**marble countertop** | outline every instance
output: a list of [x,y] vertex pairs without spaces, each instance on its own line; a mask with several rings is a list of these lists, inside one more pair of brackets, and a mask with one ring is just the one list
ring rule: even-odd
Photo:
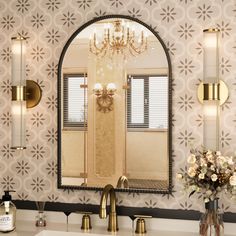
[[[66,226],[65,224],[57,223],[51,223],[49,224],[45,227],[35,227],[32,222],[20,221],[18,222],[17,223],[16,230],[7,234],[7,235],[12,236],[34,236],[44,230],[48,230],[66,232]],[[118,232],[115,233],[107,232],[105,227],[97,227],[87,232],[85,232],[85,235],[93,234],[106,235],[114,235],[120,236],[137,235],[130,229],[120,228]],[[164,236],[174,236],[178,235],[185,236],[198,236],[198,233],[184,232],[168,231],[150,230],[144,235],[147,236],[157,236],[155,235]],[[68,232],[78,232],[82,233],[82,232],[79,226],[71,225],[68,230]],[[6,235],[6,233],[0,233],[0,235]],[[68,236],[70,235],[69,233]]]
[[[54,231],[67,232],[66,218],[63,212],[45,212],[47,223],[46,227],[35,227],[35,221],[37,213],[36,211],[24,210],[17,210],[17,216],[16,229],[17,230],[6,234],[10,236],[34,236],[44,230],[50,230]],[[146,220],[146,226],[147,232],[144,236],[180,236],[198,236],[199,222],[197,221],[180,220],[168,219],[163,219],[153,218]],[[107,220],[102,220],[96,215],[92,215],[91,218],[93,228],[88,232],[85,233],[84,236],[89,236],[90,233],[91,236],[95,236],[95,234],[102,235],[115,235],[119,236],[138,235],[134,233],[135,224],[133,224],[129,217],[119,216],[118,219],[119,227],[119,231],[115,233],[107,232]],[[81,223],[82,215],[75,214],[71,214],[69,217],[68,232],[84,232],[80,229]],[[225,229],[225,236],[236,236],[236,223],[224,223]],[[67,236],[74,235],[72,234],[64,234]],[[0,235],[6,235],[5,233],[0,233]],[[45,234],[47,236],[52,234]],[[54,233],[54,235],[58,235]]]
[[[50,223],[45,227],[35,227],[34,222],[24,221],[18,221],[16,226],[16,230],[7,234],[7,235],[12,236],[34,236],[44,230],[48,230],[66,232],[67,230],[66,224],[62,223]],[[99,226],[94,228],[88,232],[85,232],[85,236],[90,234],[107,235],[127,236],[128,235],[137,235],[130,229],[124,228],[120,228],[118,232],[114,233],[108,232],[107,233],[106,228]],[[186,236],[197,236],[200,234],[192,232],[176,231],[151,230],[150,230],[144,235],[147,236],[179,236],[177,235]],[[81,229],[79,224],[77,225],[69,225],[68,232],[78,232],[82,233]],[[226,235],[225,233],[225,236],[231,236],[236,234],[234,234]],[[0,233],[0,235],[6,235],[6,233]],[[55,235],[54,233],[53,236]],[[69,233],[68,236],[70,235]]]

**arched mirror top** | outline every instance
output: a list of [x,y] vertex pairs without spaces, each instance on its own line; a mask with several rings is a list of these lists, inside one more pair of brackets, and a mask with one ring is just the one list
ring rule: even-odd
[[104,24],[113,22],[119,19],[126,22],[130,22],[130,25],[132,25],[136,26],[136,29],[139,28],[138,31],[146,30],[144,31],[150,36],[155,36],[155,38],[159,40],[158,41],[162,47],[163,52],[160,53],[165,55],[168,71],[168,76],[170,80],[172,77],[172,71],[170,55],[169,54],[168,49],[165,44],[163,40],[155,30],[150,26],[138,19],[130,16],[122,15],[105,15],[107,16],[103,16],[95,18],[87,22],[77,29],[71,36],[66,43],[63,49],[59,60],[58,67],[58,74],[60,77],[63,62],[66,53],[71,44],[75,40],[76,43],[76,38],[87,38],[87,39],[92,36],[91,32],[93,33],[95,32],[98,25],[102,25],[98,28],[104,28]]

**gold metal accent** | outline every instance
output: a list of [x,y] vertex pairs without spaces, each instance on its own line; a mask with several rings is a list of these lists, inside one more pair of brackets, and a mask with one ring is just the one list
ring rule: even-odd
[[203,32],[219,32],[221,31],[217,28],[210,28],[208,29],[204,29]]
[[97,100],[98,110],[104,113],[106,113],[113,110],[113,97],[109,96],[108,95],[104,93],[105,94],[101,94],[103,95],[97,97]]
[[224,104],[225,102],[228,98],[229,94],[227,85],[224,83],[221,79],[219,83],[209,83],[209,84],[201,82],[199,85],[198,90],[198,99],[202,104],[204,100],[218,100],[220,101],[220,105]]
[[126,84],[127,85],[123,85],[122,88],[126,90],[130,89],[130,86]]
[[38,83],[32,80],[26,80],[26,107],[28,108],[32,108],[39,104],[40,101],[42,96],[42,91]]
[[92,212],[85,212],[82,218],[82,222],[81,229],[85,231],[92,229],[91,223],[90,214],[92,214]]
[[203,86],[203,100],[220,100],[220,84],[218,83],[204,83]]
[[136,228],[135,233],[138,234],[144,234],[148,231],[146,231],[145,220],[142,218],[138,218],[136,224]]
[[117,184],[117,188],[129,188],[128,178],[125,176],[124,175],[120,176],[120,178],[118,180]]
[[115,232],[118,231],[118,224],[116,210],[116,197],[114,187],[110,184],[109,184],[105,186],[102,193],[100,204],[99,216],[101,219],[105,219],[107,216],[106,207],[108,199],[108,195],[110,195],[110,211],[109,215],[108,228],[107,230],[111,232]]
[[22,146],[13,146],[15,147],[11,147],[11,149],[18,150],[22,150],[26,149],[25,145],[24,147]]
[[94,89],[94,92],[97,97],[96,102],[97,100],[98,110],[104,113],[105,113],[109,112],[113,110],[113,96],[116,90],[117,89],[107,89],[104,85],[102,89]]
[[26,38],[21,36],[16,36],[18,37],[12,37],[11,40],[17,40],[21,41],[22,40],[26,40]]
[[144,215],[134,215],[134,218],[138,218],[136,224],[136,228],[135,233],[138,234],[144,234],[148,231],[146,231],[146,227],[144,218],[152,218],[152,216]]
[[12,101],[25,101],[26,99],[26,86],[12,86]]
[[121,20],[116,20],[112,22],[113,26],[113,29],[108,28],[104,29],[104,33],[102,42],[97,42],[97,36],[95,32],[93,36],[93,37],[90,41],[90,52],[96,55],[96,56],[103,57],[108,54],[112,57],[115,54],[119,55],[123,55],[126,59],[128,55],[125,55],[128,53],[133,56],[136,56],[146,51],[147,49],[147,37],[145,36],[143,31],[141,31],[140,41],[138,42],[137,42],[135,34],[135,32],[130,30],[129,27],[126,27],[123,25]]

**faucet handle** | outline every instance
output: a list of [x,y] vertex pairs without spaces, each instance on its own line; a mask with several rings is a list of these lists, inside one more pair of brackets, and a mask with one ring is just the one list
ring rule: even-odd
[[134,215],[135,220],[137,218],[138,218],[136,224],[136,228],[135,233],[138,234],[144,234],[148,231],[146,231],[145,218],[152,218],[152,216],[144,215]]
[[92,229],[91,222],[91,220],[90,215],[94,213],[90,212],[84,212],[76,211],[78,212],[74,212],[78,214],[83,214],[82,221],[81,229],[85,231]]

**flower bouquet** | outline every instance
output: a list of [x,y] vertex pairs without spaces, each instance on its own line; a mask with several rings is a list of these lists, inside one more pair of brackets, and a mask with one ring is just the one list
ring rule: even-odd
[[201,152],[196,150],[192,150],[187,160],[188,165],[187,170],[177,173],[177,178],[183,181],[184,189],[189,192],[189,197],[195,193],[201,193],[204,197],[205,202],[213,201],[214,199],[218,198],[220,193],[224,191],[231,193],[232,198],[236,199],[236,172],[235,157],[223,156],[220,151],[209,151],[211,150]]
[[220,236],[224,234],[224,229],[222,217],[218,213],[218,200],[220,192],[229,192],[232,198],[236,200],[236,172],[235,157],[224,156],[218,151],[210,151],[210,150],[201,152],[196,150],[192,150],[190,155],[187,160],[188,165],[186,170],[181,170],[183,172],[177,173],[177,178],[181,180],[183,183],[185,190],[189,192],[189,197],[195,193],[201,193],[204,197],[206,212],[202,215],[200,223],[200,227],[199,232],[201,236],[209,236],[211,235]]

